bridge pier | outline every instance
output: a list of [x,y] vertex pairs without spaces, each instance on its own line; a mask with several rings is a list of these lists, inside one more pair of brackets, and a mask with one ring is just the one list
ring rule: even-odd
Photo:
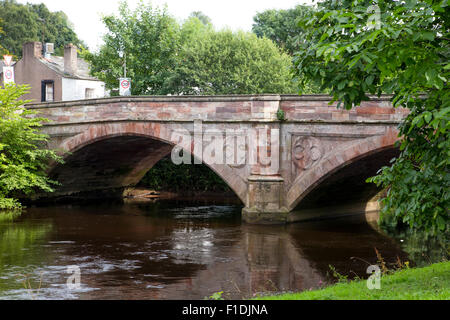
[[247,207],[242,210],[242,217],[245,222],[255,224],[279,224],[286,223],[289,210],[283,206],[284,200],[284,195],[283,191],[284,179],[279,176],[250,176],[248,179]]

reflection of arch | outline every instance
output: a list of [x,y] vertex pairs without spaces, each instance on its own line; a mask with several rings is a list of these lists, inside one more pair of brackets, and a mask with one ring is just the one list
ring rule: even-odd
[[[154,141],[154,148],[158,154],[148,155],[139,160],[134,169],[130,172],[121,181],[124,186],[129,185],[133,182],[137,183],[148,170],[162,158],[171,152],[173,146],[179,141],[173,141],[172,133],[176,131],[182,133],[183,131],[187,133],[186,128],[179,124],[147,123],[116,123],[112,124],[99,124],[89,127],[86,131],[65,140],[60,144],[59,148],[71,154],[68,157],[75,154],[82,149],[104,141],[112,140],[116,138],[127,138],[125,137]],[[243,180],[238,178],[235,171],[227,165],[223,164],[214,164],[203,162],[225,181],[245,204],[247,186]],[[199,158],[201,156],[188,149],[195,157]]]
[[347,143],[343,148],[338,148],[328,155],[322,158],[315,166],[313,170],[307,171],[296,179],[290,188],[287,194],[287,206],[289,210],[293,210],[301,200],[313,190],[317,186],[331,175],[340,169],[360,159],[381,151],[387,149],[392,148],[398,139],[397,131],[393,129],[388,129],[385,135],[368,138],[362,141],[357,141],[349,145]]

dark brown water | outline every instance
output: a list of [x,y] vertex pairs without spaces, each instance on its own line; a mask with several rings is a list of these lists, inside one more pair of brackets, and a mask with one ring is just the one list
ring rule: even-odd
[[[241,223],[240,206],[206,206],[158,203],[78,207],[57,207],[31,208],[19,217],[0,222],[0,298],[5,299],[201,299],[223,290],[225,298],[247,298],[257,293],[307,290],[321,286],[334,279],[330,274],[330,264],[342,275],[367,277],[366,267],[378,261],[374,250],[375,246],[387,262],[394,262],[398,257],[405,262],[408,258],[396,241],[377,232],[366,221],[364,215],[331,220],[279,226],[252,226]],[[79,266],[81,287],[76,289],[69,289],[66,283],[71,274],[66,272],[69,266]]]

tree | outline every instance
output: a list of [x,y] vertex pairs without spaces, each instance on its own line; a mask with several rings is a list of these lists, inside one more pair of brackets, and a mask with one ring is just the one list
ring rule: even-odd
[[[3,31],[2,24],[3,22],[0,18],[0,41],[3,36],[4,38],[5,32]],[[0,43],[0,56],[4,55],[9,53]]]
[[3,20],[2,26],[5,33],[0,36],[0,45],[13,54],[19,57],[22,55],[22,47],[24,42],[31,41],[40,41],[55,43],[55,52],[62,55],[64,44],[72,43],[80,47],[85,47],[84,43],[78,39],[66,15],[62,12],[50,12],[44,4],[19,4],[14,0],[0,0],[0,19]]
[[[273,41],[290,55],[292,56],[297,49],[304,41],[306,31],[304,26],[299,26],[299,20],[312,14],[315,9],[310,6],[298,5],[294,8],[286,10],[278,10],[272,9],[256,14],[252,30],[259,38],[267,37]],[[320,93],[327,93],[327,90],[320,91],[318,84],[313,81],[309,80],[303,83],[303,93],[307,94]]]
[[172,93],[169,86],[177,61],[177,54],[179,50],[179,27],[175,19],[169,15],[166,8],[160,9],[141,3],[135,11],[131,12],[128,8],[126,2],[121,2],[119,9],[119,16],[104,16],[103,21],[109,31],[104,38],[104,43],[98,54],[85,54],[85,59],[91,62],[91,73],[106,83],[106,88],[112,90],[112,95],[118,95],[118,79],[124,76],[124,65],[126,61],[127,76],[133,78],[132,95],[164,95]]
[[195,11],[190,14],[189,18],[196,18],[202,22],[202,24],[207,25],[212,25],[212,21],[211,21],[210,17],[209,17],[202,12],[200,11]]
[[406,224],[415,229],[422,229],[432,233],[445,232],[449,227],[450,153],[450,141],[448,133],[450,113],[448,80],[450,76],[449,47],[450,13],[446,0],[371,1],[367,0],[347,0],[341,1],[327,0],[319,3],[317,12],[301,20],[300,25],[307,30],[306,39],[296,54],[295,62],[299,79],[311,79],[322,83],[322,89],[330,89],[334,100],[349,109],[367,99],[369,94],[392,94],[392,105],[409,108],[410,113],[400,126],[400,156],[388,167],[384,167],[379,175],[368,180],[387,189],[387,196],[383,199],[382,220],[392,216],[396,222]]
[[180,55],[181,61],[176,70],[176,79],[177,91],[182,94],[201,95],[234,94],[279,93],[294,93],[295,89],[291,72],[291,59],[289,55],[282,53],[272,41],[266,38],[257,38],[253,33],[240,32],[234,33],[229,30],[215,31],[211,29],[205,28],[197,31],[194,41],[187,42],[183,47]]
[[40,25],[41,35],[40,39],[44,38],[44,42],[55,43],[55,55],[64,55],[64,46],[70,43],[74,44],[81,48],[81,47],[86,48],[85,43],[79,39],[73,29],[75,29],[64,12],[60,11],[56,12],[50,12],[44,4],[27,4],[32,12],[36,13],[39,18],[38,20]]
[[22,107],[27,101],[19,100],[19,98],[28,92],[28,87],[23,85],[19,86],[11,84],[7,84],[4,88],[0,88],[0,209],[14,209],[22,207],[17,199],[21,194],[30,195],[38,189],[49,192],[53,191],[52,186],[56,183],[48,178],[45,173],[48,166],[49,161],[62,162],[61,158],[53,151],[43,148],[48,138],[48,137],[38,131],[42,124],[48,120],[43,118],[35,117],[36,112]]
[[291,56],[295,52],[299,44],[304,40],[302,35],[306,32],[298,23],[301,18],[307,16],[313,12],[313,7],[301,5],[297,5],[295,8],[286,10],[277,10],[273,9],[264,11],[258,14],[253,18],[254,22],[252,30],[258,37],[266,37],[274,41],[279,46],[287,51]]
[[132,95],[203,94],[240,94],[263,93],[295,93],[292,78],[290,57],[279,50],[273,42],[268,39],[259,39],[251,33],[224,31],[216,32],[211,24],[203,23],[196,15],[189,18],[180,26],[168,13],[166,8],[160,9],[142,3],[135,11],[131,12],[127,7],[126,2],[121,2],[118,16],[109,16],[102,18],[108,30],[104,39],[105,43],[98,54],[87,53],[83,56],[91,63],[91,71],[93,75],[106,82],[107,88],[111,90],[113,95],[117,95],[118,79],[124,75],[124,64],[126,60],[127,76],[132,78]]

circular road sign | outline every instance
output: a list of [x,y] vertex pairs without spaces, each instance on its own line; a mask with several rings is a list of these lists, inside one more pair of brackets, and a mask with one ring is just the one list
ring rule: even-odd
[[12,71],[10,70],[6,70],[5,73],[5,78],[9,80],[11,80],[13,76]]
[[122,88],[124,89],[128,89],[130,87],[130,83],[129,81],[125,79],[126,80],[122,80],[121,85]]

